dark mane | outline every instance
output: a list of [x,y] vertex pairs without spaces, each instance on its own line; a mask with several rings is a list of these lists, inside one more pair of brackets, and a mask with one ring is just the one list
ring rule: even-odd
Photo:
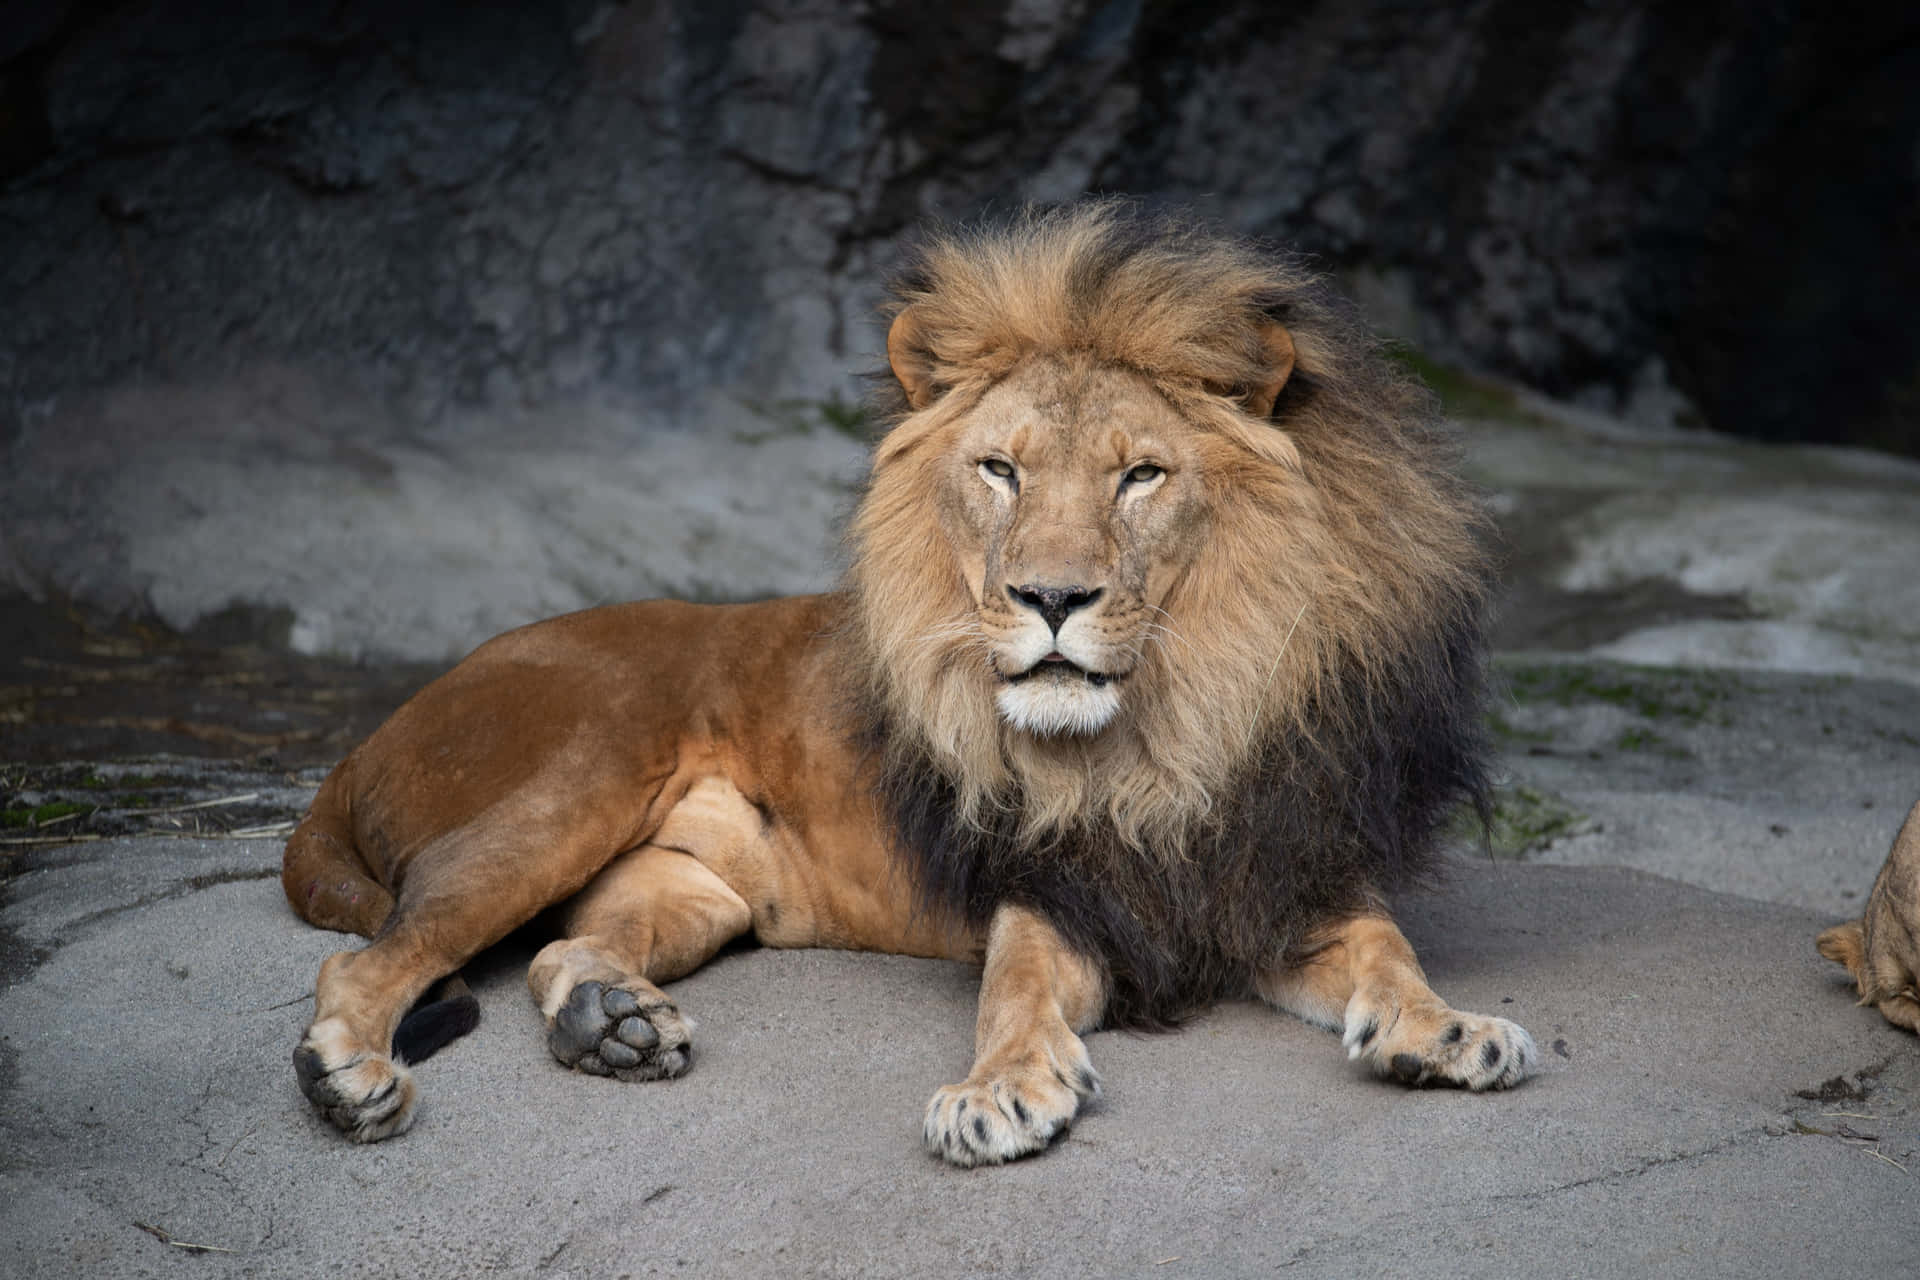
[[[1458,441],[1431,394],[1390,360],[1354,309],[1292,257],[1197,222],[1106,199],[930,235],[894,284],[893,310],[910,318],[910,353],[942,395],[914,409],[891,386],[873,474],[850,529],[848,685],[870,735],[881,795],[924,905],[983,926],[1000,903],[1029,904],[1111,971],[1114,1021],[1148,1026],[1176,1019],[1218,996],[1248,992],[1259,969],[1314,946],[1316,929],[1434,871],[1441,824],[1462,804],[1488,813],[1488,769],[1481,715],[1490,575],[1481,503],[1457,473]],[[996,716],[993,678],[967,625],[977,605],[934,503],[936,444],[1020,360],[1066,352],[1139,373],[1198,431],[1237,447],[1211,478],[1209,538],[1160,603],[1175,644],[1146,646],[1123,715],[1099,742],[1022,735]],[[1280,323],[1296,357],[1272,410],[1256,415],[1231,394],[1271,372],[1263,335]]]
[[1487,749],[1479,715],[1485,670],[1480,620],[1463,613],[1433,638],[1425,660],[1384,694],[1358,678],[1342,684],[1340,708],[1326,708],[1298,729],[1274,737],[1218,808],[1219,817],[1185,850],[1136,850],[1105,826],[1077,829],[1038,849],[1020,842],[1016,812],[1002,811],[985,825],[969,825],[957,812],[954,789],[931,762],[882,749],[881,793],[924,910],[955,915],[982,929],[1002,902],[1029,906],[1048,918],[1075,949],[1104,963],[1113,989],[1107,1020],[1115,1026],[1168,1026],[1219,998],[1250,995],[1256,970],[1280,959],[1299,959],[1319,924],[1380,905],[1382,895],[1434,876],[1441,827],[1462,804],[1485,820],[1489,812]]

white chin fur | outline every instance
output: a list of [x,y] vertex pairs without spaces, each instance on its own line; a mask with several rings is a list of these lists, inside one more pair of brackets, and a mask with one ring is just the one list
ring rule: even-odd
[[1036,677],[1000,688],[996,702],[1003,717],[1013,726],[1035,736],[1090,735],[1103,729],[1115,716],[1121,703],[1115,685],[1096,686],[1081,678]]

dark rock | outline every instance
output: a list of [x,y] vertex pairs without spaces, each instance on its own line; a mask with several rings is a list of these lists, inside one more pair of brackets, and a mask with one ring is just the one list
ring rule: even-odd
[[642,393],[669,415],[715,385],[766,395],[824,393],[877,347],[869,304],[902,234],[923,217],[1103,188],[1190,201],[1242,228],[1296,244],[1357,281],[1381,320],[1437,354],[1623,411],[1776,438],[1850,440],[1920,453],[1919,227],[1920,11],[1910,6],[1485,0],[1437,8],[1382,1],[1275,8],[1236,0],[972,0],[950,5],[805,6],[771,0],[512,6],[312,0],[268,7],[228,0],[103,1],[10,9],[0,37],[0,443],[17,438],[51,396],[138,379],[216,377],[265,362],[294,362],[373,386],[419,422],[461,403],[526,403],[604,387]]

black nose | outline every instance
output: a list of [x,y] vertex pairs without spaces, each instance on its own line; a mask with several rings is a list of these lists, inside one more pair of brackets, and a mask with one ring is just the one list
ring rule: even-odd
[[1071,613],[1092,603],[1102,594],[1102,589],[1089,590],[1079,587],[1046,587],[1031,585],[1016,588],[1009,584],[1007,591],[1015,600],[1037,611],[1056,634]]

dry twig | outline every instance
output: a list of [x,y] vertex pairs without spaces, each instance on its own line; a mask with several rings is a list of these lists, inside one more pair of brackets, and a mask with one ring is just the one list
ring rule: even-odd
[[193,1243],[177,1240],[161,1227],[134,1220],[133,1225],[167,1245],[191,1252],[233,1254],[236,1250],[217,1246]]
[[159,814],[185,812],[256,801],[260,798],[257,791],[242,794],[177,805],[132,809],[125,811],[138,814]]

